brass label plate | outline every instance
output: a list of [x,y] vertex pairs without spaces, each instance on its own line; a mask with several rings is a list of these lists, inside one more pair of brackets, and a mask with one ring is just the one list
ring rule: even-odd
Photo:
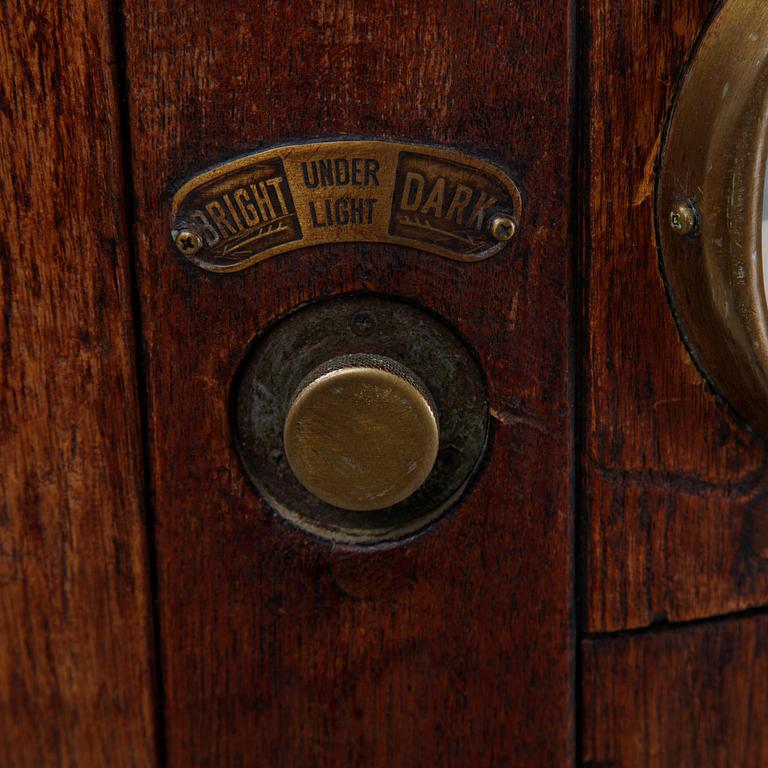
[[172,198],[171,235],[179,251],[197,265],[213,272],[236,271],[277,254],[313,245],[346,242],[378,242],[404,245],[459,261],[479,261],[496,254],[515,233],[521,217],[521,197],[517,186],[499,166],[450,149],[392,141],[351,139],[282,145],[247,155],[213,167],[186,182]]

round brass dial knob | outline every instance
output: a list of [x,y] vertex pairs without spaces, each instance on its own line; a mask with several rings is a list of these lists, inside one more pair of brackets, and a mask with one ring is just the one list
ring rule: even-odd
[[384,509],[404,500],[423,484],[431,471],[437,455],[439,435],[437,410],[430,392],[413,372],[390,358],[363,354],[336,358],[312,371],[299,386],[288,409],[283,432],[285,452],[289,465],[302,485],[321,500],[341,509],[360,511]]

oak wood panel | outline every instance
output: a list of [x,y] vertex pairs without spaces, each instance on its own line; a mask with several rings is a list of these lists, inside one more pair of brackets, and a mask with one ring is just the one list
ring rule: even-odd
[[[143,323],[146,335],[151,456],[156,504],[162,651],[169,762],[173,765],[434,765],[567,765],[572,759],[572,459],[569,346],[570,16],[561,0],[366,3],[347,0],[311,3],[138,0],[125,6]],[[474,348],[488,378],[494,425],[489,461],[468,496],[447,519],[402,545],[366,550],[332,546],[299,533],[266,508],[245,478],[233,448],[228,397],[233,377],[248,345],[274,319],[310,300],[359,290],[395,294],[447,316]],[[384,135],[455,145],[508,163],[528,202],[519,239],[510,251],[476,266],[457,263],[398,247],[345,244],[286,253],[240,273],[216,277],[197,269],[173,251],[168,239],[169,193],[185,175],[217,159],[280,140],[343,134]]]
[[764,615],[620,637],[583,641],[584,693],[584,722],[583,765],[595,768],[664,768],[726,767],[759,768],[768,764],[768,618]]
[[130,287],[110,5],[96,0],[35,3],[11,0],[0,7],[0,208],[4,212],[0,244],[0,383],[0,765],[152,766],[156,755],[152,686],[151,623],[146,551],[141,512],[141,468]]
[[764,444],[736,422],[708,388],[683,345],[673,319],[658,266],[653,219],[654,173],[662,134],[679,75],[713,4],[711,0],[653,3],[642,0],[615,3],[592,0],[582,6],[586,79],[582,113],[585,121],[583,281],[580,286],[585,316],[584,395],[582,542],[586,629],[597,631],[642,627],[657,621],[677,621],[729,612],[765,604],[768,597],[768,503],[768,453]]

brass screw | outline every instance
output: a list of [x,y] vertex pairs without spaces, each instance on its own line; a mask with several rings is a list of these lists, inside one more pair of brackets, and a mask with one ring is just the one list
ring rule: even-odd
[[505,214],[496,214],[490,221],[490,232],[495,239],[500,242],[505,242],[511,239],[515,235],[517,227],[516,222],[509,216]]
[[692,233],[696,229],[697,223],[697,214],[693,205],[688,202],[682,201],[678,201],[672,205],[669,216],[669,222],[672,229],[678,234],[684,235]]
[[203,245],[202,237],[195,231],[187,229],[183,229],[176,233],[174,240],[177,249],[183,254],[188,256],[193,255],[199,251]]

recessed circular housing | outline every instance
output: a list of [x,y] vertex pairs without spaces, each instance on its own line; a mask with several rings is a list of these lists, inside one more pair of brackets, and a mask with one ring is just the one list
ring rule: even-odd
[[766,298],[768,279],[768,249],[763,235],[764,227],[768,125],[768,4],[763,0],[726,0],[701,40],[680,88],[664,144],[657,191],[657,224],[663,267],[673,307],[684,338],[697,363],[721,395],[764,436],[768,434],[768,305]]
[[417,532],[446,512],[460,497],[481,460],[488,437],[488,409],[484,378],[467,346],[437,317],[404,303],[379,297],[336,298],[303,307],[279,322],[260,339],[245,360],[235,391],[236,445],[247,474],[267,502],[287,520],[312,533],[337,542],[368,544],[396,540]]

